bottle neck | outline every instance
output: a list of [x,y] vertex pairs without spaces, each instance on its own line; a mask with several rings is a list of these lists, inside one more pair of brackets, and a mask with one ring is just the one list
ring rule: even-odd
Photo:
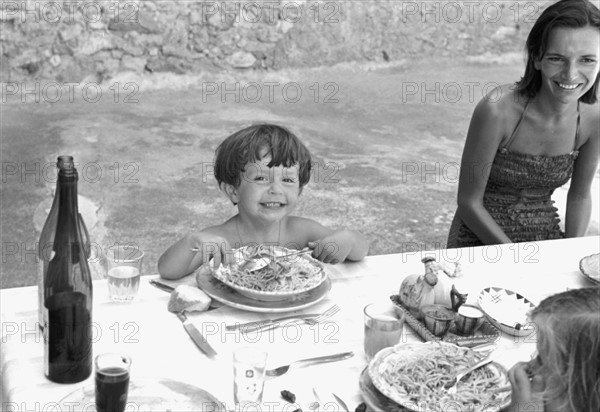
[[82,241],[78,237],[78,209],[77,186],[77,177],[76,173],[65,173],[61,170],[59,174],[58,187],[58,193],[59,203],[57,225],[58,229],[55,238],[55,243],[76,242]]

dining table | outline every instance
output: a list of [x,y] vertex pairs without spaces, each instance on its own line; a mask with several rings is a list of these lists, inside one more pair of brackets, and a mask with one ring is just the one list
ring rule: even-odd
[[[401,245],[400,253],[369,256],[360,261],[324,266],[332,287],[316,302],[293,310],[260,308],[255,310],[229,302],[215,302],[217,307],[206,311],[188,313],[188,317],[218,354],[213,357],[206,356],[190,339],[177,316],[167,310],[170,294],[153,286],[148,281],[158,279],[172,287],[184,284],[196,286],[196,278],[193,274],[176,281],[161,280],[157,273],[142,276],[137,296],[130,302],[113,302],[109,300],[106,279],[93,280],[92,344],[94,355],[105,352],[127,353],[132,359],[130,380],[170,379],[210,393],[229,410],[234,410],[232,353],[235,349],[250,346],[266,351],[268,369],[306,358],[351,351],[355,356],[341,361],[293,368],[280,377],[266,378],[262,403],[254,411],[307,411],[319,393],[321,411],[345,411],[333,393],[352,411],[366,400],[358,380],[368,364],[363,348],[364,330],[364,306],[374,302],[390,302],[407,275],[424,273],[423,257],[434,257],[438,262],[459,263],[461,275],[450,279],[458,291],[467,294],[467,303],[476,305],[481,291],[489,287],[498,287],[513,291],[525,297],[535,305],[548,296],[571,289],[596,286],[579,269],[581,258],[600,252],[600,236],[452,249],[427,250],[414,243]],[[44,340],[38,324],[37,286],[0,289],[1,331],[0,363],[3,411],[33,411],[94,410],[88,405],[64,404],[64,400],[83,388],[94,388],[94,374],[80,383],[62,384],[52,382],[44,375]],[[494,360],[508,370],[517,362],[530,360],[536,348],[535,330],[531,334],[515,337],[501,331],[495,341]],[[335,303],[341,310],[330,318],[315,325],[298,322],[284,323],[276,329],[253,333],[240,330],[227,330],[225,326],[297,313],[322,313]],[[399,345],[422,341],[421,337],[405,322]],[[295,394],[296,400],[293,405],[280,395],[285,390]]]

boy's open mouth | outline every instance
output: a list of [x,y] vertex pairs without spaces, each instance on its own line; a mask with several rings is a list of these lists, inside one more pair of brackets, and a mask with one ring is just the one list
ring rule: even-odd
[[260,204],[263,206],[269,208],[280,208],[285,206],[285,204],[284,203],[276,202],[265,202]]

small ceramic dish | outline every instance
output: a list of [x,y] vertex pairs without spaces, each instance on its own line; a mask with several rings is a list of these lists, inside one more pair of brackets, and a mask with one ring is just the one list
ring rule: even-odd
[[423,313],[425,326],[435,336],[442,336],[448,331],[454,319],[454,313],[444,306],[435,304],[433,305],[427,305],[421,308],[421,312]]
[[528,314],[536,307],[532,302],[520,294],[500,287],[489,287],[482,290],[478,297],[478,304],[492,324],[502,331],[512,336],[525,337],[529,336],[535,333],[535,326],[528,321]]

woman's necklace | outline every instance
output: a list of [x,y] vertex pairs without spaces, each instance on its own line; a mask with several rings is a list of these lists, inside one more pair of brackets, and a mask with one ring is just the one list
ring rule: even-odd
[[[235,223],[237,233],[240,243],[240,248],[244,246],[244,243],[242,239],[240,230],[239,225],[239,214],[236,216]],[[277,245],[281,244],[280,243],[281,233],[281,220],[280,222],[279,220]]]

